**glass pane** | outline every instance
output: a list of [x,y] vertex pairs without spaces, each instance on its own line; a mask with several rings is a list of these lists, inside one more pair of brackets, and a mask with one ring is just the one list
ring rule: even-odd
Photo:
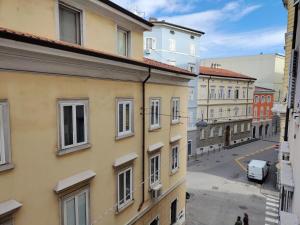
[[63,107],[64,121],[64,138],[65,146],[72,145],[73,143],[73,119],[72,110],[72,106],[65,106]]
[[123,132],[123,104],[119,104],[119,132]]
[[71,199],[66,201],[66,213],[65,211],[66,215],[64,216],[66,216],[65,221],[66,219],[66,225],[76,225],[75,207],[75,199],[73,198]]
[[84,106],[82,105],[78,105],[80,106],[76,106],[76,118],[77,134],[77,143],[84,142],[85,140],[85,129],[84,112]]
[[152,100],[151,105],[151,125],[155,124],[154,123],[154,103]]
[[155,158],[152,158],[151,161],[150,169],[151,183],[155,182],[154,181],[154,168],[155,164],[154,166],[155,162]]
[[87,199],[86,193],[83,193],[78,196],[78,225],[87,225],[87,219],[86,202],[86,197]]
[[155,181],[158,181],[159,179],[159,157],[157,157],[159,156],[155,157]]
[[126,105],[126,131],[129,131],[130,129],[130,105],[128,102]]
[[118,32],[118,53],[123,56],[127,56],[127,32],[120,30]]
[[80,13],[78,12],[63,6],[60,6],[59,11],[60,32],[60,39],[67,42],[78,44],[80,44]]
[[123,204],[124,202],[124,174],[120,174],[119,177],[119,204]]
[[155,113],[156,111],[155,120],[156,124],[160,123],[159,122],[159,103],[157,100],[156,105],[156,109]]
[[126,172],[126,200],[130,200],[131,198],[131,172],[130,170]]
[[3,108],[0,104],[0,165],[5,163],[5,158],[4,141],[4,131],[3,114]]

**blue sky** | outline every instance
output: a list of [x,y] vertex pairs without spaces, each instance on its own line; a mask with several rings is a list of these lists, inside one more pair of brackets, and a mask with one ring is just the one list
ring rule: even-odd
[[199,54],[201,58],[243,55],[250,55],[262,53],[279,53],[284,54],[284,35],[286,28],[287,12],[283,6],[282,0],[112,0],[116,3],[130,10],[136,10],[145,13],[145,18],[154,17],[181,25],[201,30],[206,33],[201,39],[201,48]]

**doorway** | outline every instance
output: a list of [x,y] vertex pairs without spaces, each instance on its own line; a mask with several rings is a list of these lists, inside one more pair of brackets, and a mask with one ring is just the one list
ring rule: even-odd
[[253,126],[253,136],[251,137],[256,138],[256,126]]
[[177,199],[175,199],[171,204],[171,225],[175,224],[177,221]]
[[265,128],[265,136],[267,136],[268,135],[269,125],[268,123]]
[[262,138],[263,134],[263,125],[260,125],[259,130],[259,137]]
[[223,145],[228,146],[230,145],[230,126],[227,126],[225,130],[225,144]]

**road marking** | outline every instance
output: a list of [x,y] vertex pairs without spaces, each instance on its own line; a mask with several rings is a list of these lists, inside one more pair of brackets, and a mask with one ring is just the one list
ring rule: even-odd
[[267,199],[268,198],[274,199],[279,201],[280,198],[277,196],[271,195],[267,195]]
[[260,153],[267,150],[274,148],[274,145],[271,146],[269,146],[263,149],[258,150],[250,154],[245,155],[237,158],[235,158],[235,162],[240,166],[240,168],[246,172],[247,170],[247,168],[239,161],[247,157],[252,156],[258,153]]
[[278,208],[270,207],[271,206],[266,206],[266,210],[275,211],[273,212],[278,212]]
[[267,197],[267,201],[274,202],[274,203],[278,203],[279,201],[279,200]]
[[278,218],[278,214],[272,212],[266,211],[266,215]]
[[278,224],[278,219],[274,219],[269,217],[267,217],[266,216],[265,221]]
[[266,202],[266,204],[270,206],[277,207],[280,205],[275,203],[270,202]]

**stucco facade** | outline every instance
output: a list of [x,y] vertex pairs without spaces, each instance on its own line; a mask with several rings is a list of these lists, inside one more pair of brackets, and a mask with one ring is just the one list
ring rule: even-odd
[[[0,223],[5,222],[15,225],[69,225],[73,215],[67,207],[76,207],[76,219],[83,219],[85,224],[105,225],[130,224],[149,224],[159,217],[160,224],[183,224],[185,220],[185,190],[187,131],[188,82],[195,76],[188,71],[143,60],[143,31],[151,29],[151,23],[137,18],[129,12],[112,3],[99,1],[63,1],[68,5],[80,10],[82,16],[83,42],[81,46],[60,41],[57,35],[57,5],[62,1],[45,0],[41,1],[1,1],[0,24],[0,136],[5,138],[0,139]],[[117,56],[117,26],[121,26],[130,33],[129,48],[129,55],[124,57]],[[160,100],[159,127],[151,129],[151,102],[153,98]],[[75,144],[67,145],[70,126],[73,132],[71,138]],[[152,160],[153,156],[159,156],[154,168]],[[121,182],[120,174],[130,169],[131,175],[125,172]],[[84,204],[80,199],[84,198]]]

